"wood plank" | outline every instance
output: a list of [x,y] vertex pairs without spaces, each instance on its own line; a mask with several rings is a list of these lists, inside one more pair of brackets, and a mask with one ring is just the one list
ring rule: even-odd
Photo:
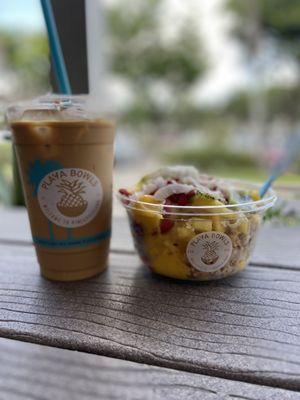
[[[13,243],[22,245],[31,244],[32,242],[28,216],[25,208],[21,207],[7,208],[0,208],[0,242]],[[134,252],[133,244],[127,221],[125,216],[114,218],[113,222],[113,226],[112,249],[118,251],[127,251]]]
[[[256,247],[254,253],[251,258],[251,263],[261,265],[270,265],[279,267],[300,269],[300,227],[276,227],[264,226],[259,234]],[[26,212],[23,208],[12,208],[10,209],[0,209],[0,242],[8,242],[18,244],[27,244],[31,243],[31,237],[28,219]],[[133,244],[127,221],[125,216],[114,218],[113,222],[112,251],[117,252],[134,252]]]
[[300,335],[299,331],[300,317],[300,272],[272,268],[250,267],[235,277],[212,283],[202,284],[178,282],[154,276],[141,266],[135,255],[112,254],[109,270],[98,278],[71,284],[55,283],[44,280],[38,275],[38,268],[32,247],[17,247],[0,245],[0,335],[53,346],[78,350],[166,367],[231,379],[284,388],[300,390]]
[[0,207],[0,241],[3,240],[21,242],[31,242],[31,236],[29,222],[26,210],[24,207],[8,207],[6,208]]
[[267,265],[281,267],[286,267],[296,269],[300,269],[300,227],[280,227],[264,226],[258,234],[256,245],[251,261],[252,264]]
[[300,394],[290,391],[211,377],[163,368],[156,367],[84,353],[54,348],[5,339],[0,339],[0,398],[13,400],[28,399],[51,400],[55,399],[66,400],[73,399],[87,400],[103,398],[108,399],[157,399],[185,399],[190,398],[202,400],[232,399],[273,400],[287,399],[292,400],[300,399]]

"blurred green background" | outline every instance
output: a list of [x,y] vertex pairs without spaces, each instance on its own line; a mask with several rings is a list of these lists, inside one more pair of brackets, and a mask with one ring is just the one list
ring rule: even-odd
[[[106,38],[107,47],[105,52],[109,67],[107,74],[112,90],[111,94],[119,120],[119,128],[116,152],[116,183],[132,180],[143,170],[141,166],[152,167],[162,163],[178,163],[193,164],[205,171],[225,176],[244,178],[257,181],[265,179],[271,166],[281,154],[286,138],[299,127],[300,87],[300,3],[296,0],[210,0],[181,2],[176,0],[118,0],[105,2]],[[9,23],[0,19],[0,128],[4,131],[0,137],[0,202],[8,204],[18,202],[14,189],[11,146],[5,131],[4,110],[8,103],[45,93],[51,89],[49,81],[49,58],[47,41],[38,1],[26,1],[31,16],[36,15],[36,28],[29,29],[27,25]],[[300,159],[278,182],[297,197],[300,185]],[[23,4],[22,0],[12,0],[9,5],[5,0],[0,0],[0,8],[8,14]]]

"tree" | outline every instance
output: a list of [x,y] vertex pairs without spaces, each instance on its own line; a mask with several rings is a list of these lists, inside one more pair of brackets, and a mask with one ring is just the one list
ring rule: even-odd
[[235,28],[235,34],[249,50],[253,47],[253,20],[252,16],[256,17],[257,23],[256,28],[259,27],[259,32],[256,32],[262,39],[271,38],[277,46],[278,50],[285,54],[287,51],[300,62],[300,50],[299,46],[300,34],[300,2],[297,0],[253,0],[249,1],[233,0],[228,0],[228,8],[238,17]]
[[[124,112],[124,121],[136,124],[152,121],[157,125],[172,121],[180,125],[185,119],[182,114],[189,113],[193,106],[190,91],[204,72],[206,66],[200,41],[194,25],[191,20],[186,20],[182,27],[178,27],[175,38],[168,41],[161,31],[160,14],[164,2],[157,0],[139,0],[131,1],[121,0],[109,8],[107,16],[109,32],[109,43],[113,72],[125,80],[134,98]],[[160,91],[164,94],[165,102],[161,98]]]
[[[299,47],[300,31],[300,4],[298,0],[253,0],[249,1],[233,0],[227,0],[227,7],[236,17],[233,33],[242,45],[246,55],[247,64],[251,69],[253,76],[253,82],[252,87],[243,93],[238,94],[231,102],[229,108],[236,107],[245,115],[245,110],[252,125],[251,132],[255,131],[254,126],[258,135],[263,140],[268,140],[271,130],[267,124],[279,118],[286,123],[286,131],[291,130],[290,125],[296,123],[299,112],[299,104],[295,99],[299,98],[300,88],[300,74],[298,69],[297,83],[292,87],[285,87],[284,83],[276,87],[270,87],[263,84],[268,68],[273,69],[272,61],[268,60],[263,64],[261,56],[265,44],[271,45],[276,51],[277,56],[293,58],[300,68],[300,51]],[[241,103],[241,99],[249,106],[243,107]]]
[[4,58],[5,66],[9,71],[14,73],[18,83],[17,87],[18,91],[17,95],[20,96],[26,94],[26,97],[46,92],[50,88],[49,79],[49,53],[47,39],[43,33],[33,33],[27,34],[22,32],[0,31],[0,48]]

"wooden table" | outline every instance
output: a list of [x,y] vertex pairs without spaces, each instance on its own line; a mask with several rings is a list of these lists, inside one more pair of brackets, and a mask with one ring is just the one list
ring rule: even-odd
[[41,279],[31,242],[26,212],[22,209],[2,210],[0,217],[0,399],[172,399],[263,399],[300,399],[300,228],[263,228],[256,251],[248,268],[237,276],[213,283],[182,283],[154,276],[142,267],[134,251],[125,218],[115,219],[109,271],[96,278],[76,283],[55,283]]

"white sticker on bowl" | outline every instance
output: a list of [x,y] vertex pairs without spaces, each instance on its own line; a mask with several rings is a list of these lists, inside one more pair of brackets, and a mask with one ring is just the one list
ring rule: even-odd
[[200,271],[207,272],[213,272],[222,268],[228,261],[232,253],[232,242],[229,236],[221,232],[216,232],[213,231],[209,232],[204,232],[193,237],[189,242],[186,249],[186,254],[189,261],[194,268]]

